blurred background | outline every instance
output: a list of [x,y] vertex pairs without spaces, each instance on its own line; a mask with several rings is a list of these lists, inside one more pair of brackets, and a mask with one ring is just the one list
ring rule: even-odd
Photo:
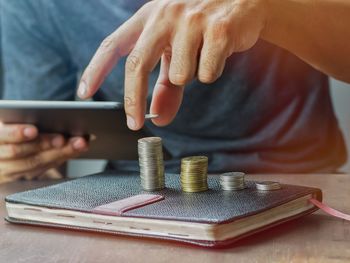
[[[336,80],[334,79],[330,79],[331,89],[331,94],[335,111],[341,128],[347,145],[348,153],[350,152],[350,89],[350,85]],[[89,174],[99,172],[103,170],[106,164],[106,160],[73,160],[68,163],[67,170],[69,177],[78,177]],[[348,154],[348,160],[346,164],[340,169],[340,172],[350,173],[350,154]],[[1,99],[2,83],[2,65],[0,64],[0,97]],[[1,52],[1,25],[0,27],[0,50]],[[1,55],[0,51],[0,62],[1,64]]]
[[348,160],[346,164],[342,167],[341,171],[345,172],[350,173],[350,159],[349,155],[350,149],[350,85],[330,78],[331,88],[331,92],[334,108],[344,136],[346,143],[348,151]]
[[[334,108],[347,145],[348,153],[350,152],[350,85],[330,78],[331,92]],[[68,176],[73,177],[77,177],[97,172],[102,171],[107,161],[99,160],[74,160],[69,162],[68,167]],[[350,173],[350,154],[348,154],[348,160],[346,164],[341,168],[340,172]]]

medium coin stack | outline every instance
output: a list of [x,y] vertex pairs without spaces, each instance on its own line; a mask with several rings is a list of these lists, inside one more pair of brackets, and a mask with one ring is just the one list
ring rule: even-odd
[[280,183],[271,181],[264,181],[262,182],[257,182],[256,184],[256,188],[261,191],[268,191],[277,190],[281,188],[281,187]]
[[245,187],[245,173],[241,172],[228,172],[220,175],[220,184],[223,190],[231,191],[235,191],[244,189]]
[[142,186],[145,191],[153,191],[163,189],[165,185],[164,167],[162,145],[162,139],[159,137],[146,137],[138,140],[138,148],[139,160],[141,183]]
[[186,157],[181,160],[181,184],[183,192],[200,192],[208,190],[207,176],[208,166],[208,158],[205,156],[193,156],[191,157]]

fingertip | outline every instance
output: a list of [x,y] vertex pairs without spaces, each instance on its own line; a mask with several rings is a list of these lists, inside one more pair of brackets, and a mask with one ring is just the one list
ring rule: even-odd
[[88,145],[84,138],[78,137],[74,138],[72,138],[70,142],[70,145],[71,143],[73,149],[76,151],[83,152],[88,150]]
[[204,71],[200,70],[198,74],[198,80],[202,83],[207,84],[211,84],[215,82],[218,78],[218,75],[212,72],[206,71]]
[[127,124],[128,128],[132,130],[136,130],[137,126],[137,125],[134,118],[130,115],[127,115]]
[[77,92],[78,97],[82,99],[86,99],[88,98],[87,94],[88,92],[88,88],[86,83],[85,80],[82,79],[80,82]]
[[38,135],[38,131],[36,127],[31,125],[24,127],[23,132],[23,136],[24,134],[25,138],[29,139],[33,139],[37,137]]
[[188,76],[184,74],[178,73],[173,74],[171,72],[169,75],[169,79],[170,83],[176,86],[183,86],[187,84],[190,80],[189,76]]
[[141,119],[137,121],[136,120],[133,116],[129,115],[127,115],[127,124],[128,128],[134,131],[136,131],[142,128],[144,123],[144,119],[139,118]]
[[163,127],[169,124],[170,124],[173,119],[174,118],[170,119],[159,118],[155,119],[152,119],[152,123],[159,127]]
[[157,109],[158,110],[153,112],[161,112],[157,118],[151,119],[152,123],[156,125],[157,126],[162,127],[167,125],[171,123],[175,117],[177,112],[177,109],[175,108],[169,109],[165,108],[162,104],[157,104],[157,106],[153,106],[152,109],[153,110]]

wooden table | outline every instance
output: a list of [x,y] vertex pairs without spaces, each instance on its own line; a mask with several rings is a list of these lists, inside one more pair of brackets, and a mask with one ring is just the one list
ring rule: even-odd
[[[13,225],[1,220],[0,227],[0,262],[46,262],[148,262],[177,262],[181,263],[190,262],[213,262],[217,263],[230,262],[350,262],[350,222],[331,217],[321,212],[316,213],[293,221],[255,235],[240,241],[230,248],[215,250],[191,247],[174,243],[83,232],[40,227]],[[315,174],[313,175],[252,175],[247,179],[272,180],[277,180],[284,183],[298,184],[317,187],[322,189],[324,194],[324,201],[333,207],[350,214],[350,175],[340,174]],[[0,186],[0,192],[2,201],[6,195],[16,192],[51,184],[52,182],[17,182]],[[3,200],[1,206],[1,217],[5,217],[6,213]]]

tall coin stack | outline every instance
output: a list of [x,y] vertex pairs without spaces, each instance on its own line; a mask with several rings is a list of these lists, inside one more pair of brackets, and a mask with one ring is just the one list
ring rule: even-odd
[[165,187],[164,164],[163,160],[162,141],[161,137],[146,137],[138,140],[138,148],[139,160],[141,183],[142,186],[145,191],[154,191],[162,189]]
[[239,172],[226,172],[228,173],[221,174],[220,177],[220,183],[223,190],[232,191],[234,191],[241,190],[245,188],[245,173]]
[[205,156],[192,156],[194,157],[189,157],[181,159],[181,184],[183,192],[200,192],[208,190],[207,178],[208,162],[208,158]]

